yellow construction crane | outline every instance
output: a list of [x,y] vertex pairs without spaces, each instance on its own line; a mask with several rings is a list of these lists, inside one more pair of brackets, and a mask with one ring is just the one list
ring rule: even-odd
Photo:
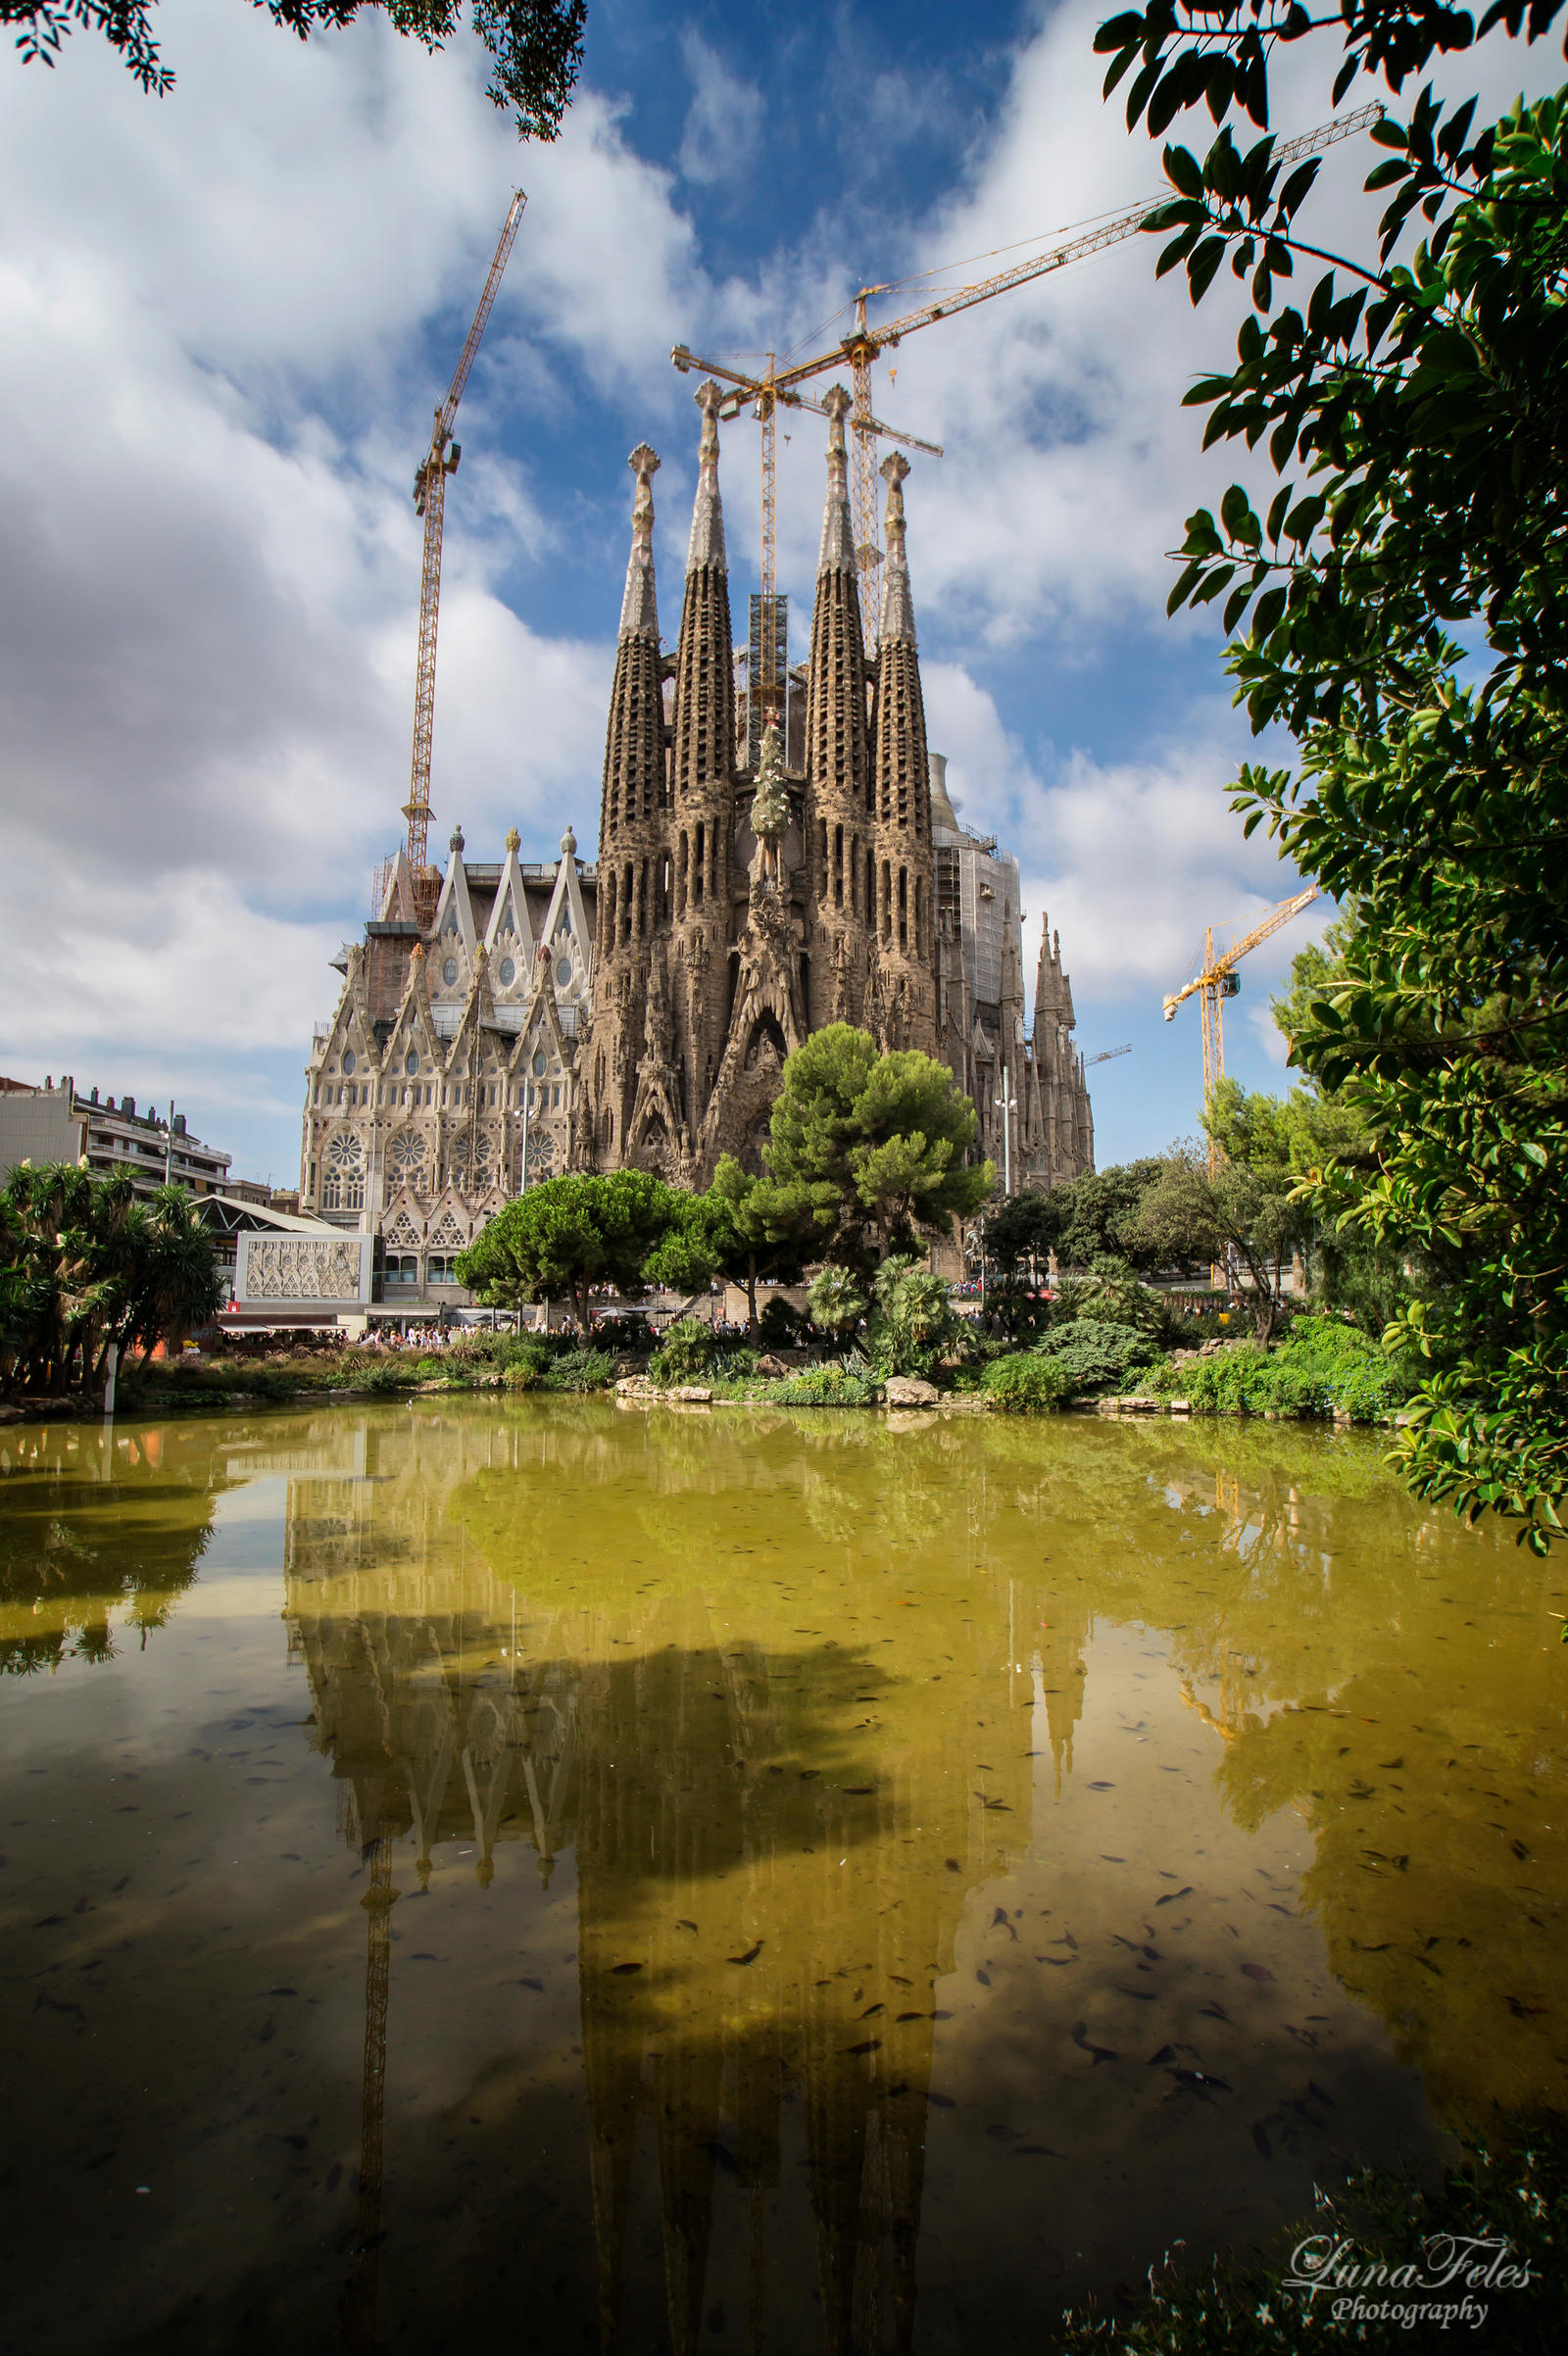
[[491,265],[486,282],[444,404],[436,409],[429,452],[416,474],[413,493],[415,508],[423,522],[422,571],[410,797],[402,811],[408,824],[407,853],[416,918],[426,924],[433,913],[438,879],[426,860],[445,481],[460,464],[461,446],[452,442],[452,427],[516,235],[527,196],[515,190]]
[[[905,336],[1140,233],[1152,212],[1170,199],[1167,191],[1064,242],[1035,254],[987,278],[936,294],[912,311],[873,325],[866,308],[872,298],[901,293],[940,273],[928,271],[913,279],[863,286],[853,299],[854,323],[849,333],[824,352],[778,369],[770,353],[763,375],[697,359],[685,345],[676,345],[670,358],[680,371],[698,368],[735,389],[718,414],[734,417],[749,399],[763,430],[763,584],[773,578],[772,441],[776,404],[821,409],[798,389],[819,375],[847,365],[852,372],[852,509],[864,628],[868,641],[875,629],[875,566],[881,560],[875,446],[879,437],[930,451],[935,448],[886,426],[872,412],[871,368],[882,351],[898,347]],[[1274,162],[1287,166],[1371,127],[1384,111],[1374,102],[1275,148]]]
[[1164,1019],[1169,1023],[1182,1003],[1195,993],[1200,995],[1202,1038],[1204,1105],[1208,1104],[1224,1073],[1222,1003],[1240,993],[1240,978],[1234,969],[1244,957],[1293,918],[1320,895],[1320,887],[1314,883],[1274,908],[1245,934],[1233,940],[1228,948],[1215,954],[1213,925],[1207,926],[1197,970],[1179,989],[1163,999]]

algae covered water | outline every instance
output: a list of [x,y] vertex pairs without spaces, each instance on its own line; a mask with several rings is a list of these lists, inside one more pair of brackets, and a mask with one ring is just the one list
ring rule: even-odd
[[8,2344],[53,2350],[441,2349],[500,2331],[510,2347],[825,2354],[1049,2349],[1063,2307],[1140,2278],[1167,2247],[1246,2243],[1310,2207],[1312,2185],[1363,2158],[1433,2168],[1455,2128],[1563,2099],[1565,1906],[1563,1572],[1408,1501],[1368,1439],[1276,1429],[654,1409],[523,1397],[0,1434],[0,1953],[9,2230]]

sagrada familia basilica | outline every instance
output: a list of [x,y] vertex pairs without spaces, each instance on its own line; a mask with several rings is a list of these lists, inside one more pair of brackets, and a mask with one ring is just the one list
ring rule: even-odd
[[522,1184],[563,1170],[637,1166],[702,1185],[725,1150],[757,1169],[785,1056],[810,1033],[837,1020],[863,1026],[885,1049],[918,1048],[944,1060],[978,1108],[981,1151],[1010,1168],[1014,1189],[1052,1187],[1093,1167],[1093,1120],[1058,940],[1042,927],[1032,1031],[1026,1029],[1018,862],[960,824],[927,742],[906,538],[903,455],[885,461],[887,548],[875,650],[865,646],[851,524],[842,387],[829,393],[828,479],[808,663],[793,671],[781,660],[773,698],[734,647],[718,472],[717,387],[704,383],[699,471],[676,650],[662,651],[656,594],[652,449],[632,453],[636,493],[605,755],[597,863],[584,862],[568,826],[556,863],[524,864],[513,830],[499,863],[468,861],[460,829],[430,904],[401,854],[381,874],[375,915],[336,961],[345,979],[334,1016],[318,1028],[307,1073],[300,1206],[380,1236],[387,1292],[451,1284],[451,1258]]

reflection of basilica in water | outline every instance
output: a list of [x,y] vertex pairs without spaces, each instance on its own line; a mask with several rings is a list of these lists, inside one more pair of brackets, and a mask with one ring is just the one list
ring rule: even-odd
[[[411,1835],[421,1880],[438,1843],[460,1841],[488,1885],[499,1843],[526,1842],[544,1879],[567,1848],[576,1856],[580,1998],[602,2337],[614,2345],[628,2213],[645,2171],[656,2179],[670,2346],[696,2345],[719,2182],[746,2217],[748,2298],[759,2320],[769,2301],[768,2196],[797,2197],[781,2174],[782,2115],[798,2102],[823,2342],[831,2351],[908,2346],[936,2003],[967,1893],[1007,1867],[1030,1833],[1032,1675],[1014,1656],[1005,1583],[985,1579],[953,1530],[955,1623],[924,1567],[918,1597],[892,1594],[857,1611],[842,1583],[832,1453],[820,1468],[793,1434],[772,1486],[760,1463],[753,1510],[701,1546],[676,1450],[662,1498],[626,1489],[625,1429],[418,1426],[380,1457],[372,1429],[355,1475],[291,1483],[287,1569],[288,1628],[310,1675],[320,1743],[343,1786],[345,1828],[374,1861]],[[798,1546],[769,1569],[767,1530],[802,1515],[822,1538],[816,1568],[803,1571]],[[371,1897],[369,2011],[385,2014],[385,1915]],[[1053,1697],[1057,1747],[1069,1741],[1083,1673],[1069,1661]],[[582,1490],[596,1483],[592,1560],[583,1550]]]
[[[163,2112],[192,2156],[168,2231],[219,2254],[182,2338],[165,2312],[170,2243],[136,2239],[158,2349],[420,2348],[500,2325],[548,2347],[879,2356],[903,2346],[1044,2346],[1056,2313],[1187,2235],[1266,2233],[1345,2162],[1437,2150],[1435,2129],[1563,2098],[1568,1685],[1550,1568],[1525,1574],[1509,1540],[1411,1506],[1365,1441],[1226,1427],[619,1411],[600,1401],[419,1399],[408,1405],[0,1433],[0,1648],[10,1720],[78,1737],[39,1747],[4,1881],[26,1970],[55,1944],[62,1970],[7,2048],[33,2144],[57,2144],[63,2176],[28,2186],[45,2236],[69,2216],[106,2099],[146,2138],[145,2022],[179,2019]],[[106,2161],[100,2243],[115,2248],[121,2197]],[[246,2183],[247,2261],[220,2206]],[[96,2284],[107,2314],[128,2295],[112,2256]]]
[[[350,2337],[370,2344],[380,2243],[382,2110],[394,1907],[443,1866],[518,1904],[497,1864],[510,1848],[537,1894],[558,1871],[575,1905],[573,1971],[594,2247],[582,2257],[603,2346],[696,2348],[715,2277],[743,2282],[752,2346],[795,2344],[766,2326],[781,2294],[804,2296],[805,2337],[841,2356],[910,2347],[928,2136],[936,2031],[963,1924],[983,1924],[1033,1841],[1069,1866],[1066,1833],[1036,1821],[1043,1797],[1070,1789],[1095,1627],[1154,1630],[1191,1717],[1223,1742],[1199,1781],[1246,1834],[1294,1818],[1311,1837],[1298,1901],[1342,1988],[1371,2008],[1449,2118],[1558,2083],[1549,1952],[1563,1889],[1554,1779],[1531,1763],[1560,1710],[1532,1652],[1475,1655],[1444,1702],[1415,1706],[1446,1636],[1411,1608],[1431,1579],[1507,1633],[1510,1559],[1366,1487],[1360,1465],[1302,1455],[1301,1482],[1268,1458],[1235,1471],[1236,1434],[1083,1431],[1047,1455],[1027,1431],[948,1425],[909,1439],[884,1424],[631,1416],[533,1403],[514,1416],[484,1408],[314,1425],[297,1456],[261,1447],[228,1471],[287,1473],[286,1624],[315,1699],[314,1739],[339,1782],[341,1829],[368,1863],[361,2198]],[[1512,1758],[1494,1730],[1517,1721],[1525,1749]],[[1381,1567],[1344,1575],[1348,1544]]]

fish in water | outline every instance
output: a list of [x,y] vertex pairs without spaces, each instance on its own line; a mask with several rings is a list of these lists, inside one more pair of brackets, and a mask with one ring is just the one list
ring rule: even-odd
[[740,1966],[748,1966],[754,1962],[760,1952],[764,1941],[760,1938],[745,1953],[725,1959],[732,1964]]
[[993,1918],[993,1927],[1004,1930],[1016,1944],[1017,1933],[1004,1908],[998,1906],[995,1910]]
[[1189,1897],[1193,1894],[1193,1886],[1186,1886],[1176,1891],[1164,1893],[1155,1900],[1155,1905],[1159,1906]]
[[1094,2043],[1088,2038],[1086,2022],[1081,2021],[1075,2024],[1071,2033],[1072,2040],[1080,2049],[1090,2054],[1093,2068],[1102,2061],[1113,2062],[1119,2060],[1119,2052]]

